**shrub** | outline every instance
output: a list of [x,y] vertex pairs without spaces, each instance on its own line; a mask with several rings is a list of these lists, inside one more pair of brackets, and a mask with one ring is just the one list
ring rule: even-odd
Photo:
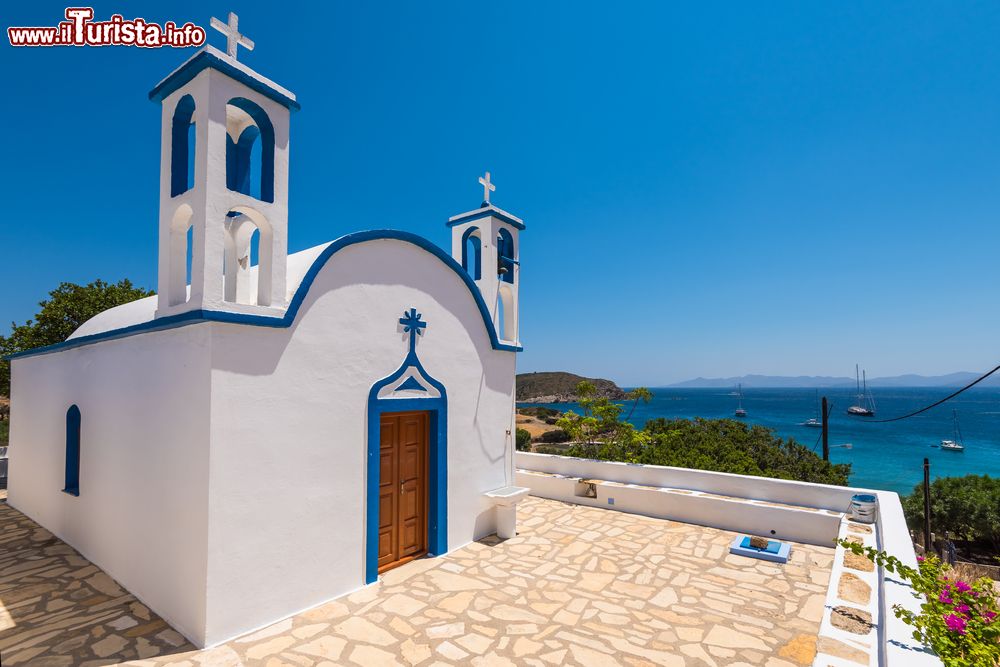
[[568,442],[570,439],[570,434],[561,429],[555,429],[544,433],[540,436],[539,440],[544,443],[559,443]]
[[560,412],[554,409],[541,406],[534,406],[530,407],[522,407],[517,409],[519,414],[537,417],[541,419],[552,418],[556,418],[559,416]]
[[[1000,478],[972,474],[961,477],[948,477],[935,479],[931,485],[931,516],[934,532],[940,535],[948,530],[954,538],[982,544],[994,552],[1000,551]],[[908,525],[911,529],[922,530],[924,517],[922,485],[917,485],[912,493],[902,499]]]
[[781,439],[771,429],[758,425],[751,425],[735,420],[678,419],[672,420],[658,418],[647,422],[643,431],[648,435],[649,443],[638,455],[636,463],[681,467],[826,484],[847,485],[850,472],[850,464],[832,464],[793,439]]
[[531,436],[530,432],[524,429],[518,428],[516,431],[516,451],[530,451],[531,447]]
[[992,581],[984,577],[970,584],[956,577],[951,569],[934,556],[918,560],[918,568],[911,568],[885,552],[844,540],[837,540],[840,545],[857,554],[865,556],[891,573],[896,573],[924,598],[919,614],[895,605],[893,609],[896,616],[915,629],[912,636],[935,652],[947,667],[988,667],[1000,664],[1000,606]]

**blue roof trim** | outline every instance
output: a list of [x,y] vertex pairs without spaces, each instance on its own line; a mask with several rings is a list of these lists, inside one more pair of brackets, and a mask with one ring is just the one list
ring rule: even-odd
[[520,230],[525,230],[524,223],[494,208],[473,212],[467,215],[448,221],[447,226],[449,227],[488,217],[495,217],[503,221]]
[[279,328],[287,328],[292,324],[316,276],[334,254],[345,247],[373,240],[397,240],[417,246],[433,254],[461,278],[476,302],[493,348],[500,351],[520,352],[524,347],[504,343],[500,341],[482,294],[469,275],[457,262],[440,248],[426,239],[413,233],[395,230],[371,230],[347,235],[332,242],[317,258],[310,267],[293,296],[285,314],[280,317],[205,310],[197,310],[159,318],[122,328],[72,339],[59,343],[9,355],[4,359],[14,359],[51,353],[104,341],[111,340],[203,322],[219,322]]
[[202,51],[189,60],[150,91],[149,96],[150,101],[159,102],[176,90],[190,81],[199,73],[207,68],[213,68],[242,83],[250,88],[284,106],[292,111],[298,111],[301,107],[297,101],[272,88],[222,59],[209,51]]

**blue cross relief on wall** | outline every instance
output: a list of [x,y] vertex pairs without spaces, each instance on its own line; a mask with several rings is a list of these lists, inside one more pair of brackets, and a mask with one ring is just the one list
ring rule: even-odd
[[427,328],[427,323],[421,320],[421,314],[417,313],[416,308],[411,308],[408,312],[404,312],[404,317],[400,318],[399,322],[404,328],[404,333],[410,333],[410,352],[414,354],[416,337],[423,334],[423,329]]

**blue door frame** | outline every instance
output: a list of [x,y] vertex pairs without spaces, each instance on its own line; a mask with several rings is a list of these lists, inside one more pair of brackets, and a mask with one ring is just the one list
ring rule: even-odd
[[440,555],[447,552],[447,407],[442,388],[442,398],[390,399],[377,399],[369,403],[368,419],[366,534],[365,583],[374,583],[378,576],[378,549],[380,462],[380,422],[382,414],[411,411],[425,411],[429,413],[428,472],[428,516],[427,543],[428,555]]
[[[447,397],[444,385],[430,377],[423,368],[416,354],[416,340],[426,326],[415,309],[411,308],[399,321],[409,335],[409,350],[400,367],[392,374],[374,384],[370,389],[367,408],[367,458],[365,542],[365,584],[375,583],[378,576],[378,542],[380,474],[380,428],[381,416],[386,413],[417,411],[429,412],[427,549],[429,555],[441,555],[447,552],[447,436],[448,432]],[[405,381],[394,387],[393,392],[408,391],[406,398],[378,397],[381,390],[398,382],[409,370],[410,375]],[[418,378],[436,391],[437,396],[433,396],[414,378]],[[416,392],[424,392],[427,397],[412,397]]]

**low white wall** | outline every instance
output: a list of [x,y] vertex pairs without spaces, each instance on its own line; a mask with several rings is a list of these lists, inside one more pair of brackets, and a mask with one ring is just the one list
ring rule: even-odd
[[572,503],[621,511],[721,529],[828,547],[833,547],[841,516],[818,511],[780,507],[726,499],[694,493],[681,493],[669,490],[614,484],[595,484],[597,498],[590,498],[576,495],[577,478],[535,473],[519,469],[517,476],[517,484],[531,489],[533,495]]
[[635,484],[694,490],[708,493],[844,512],[848,507],[853,494],[861,492],[873,493],[862,489],[852,488],[672,467],[621,463],[525,452],[516,452],[515,467],[520,469]]
[[[881,615],[884,620],[884,636],[880,637],[882,664],[903,667],[939,667],[942,663],[939,657],[929,652],[912,638],[912,629],[893,614],[893,606],[897,604],[916,613],[920,611],[921,601],[909,585],[902,582],[896,574],[880,572],[882,591],[882,601]],[[880,490],[877,494],[879,502],[879,520],[877,526],[879,548],[898,558],[906,565],[916,568],[918,564],[900,500],[896,493]]]

